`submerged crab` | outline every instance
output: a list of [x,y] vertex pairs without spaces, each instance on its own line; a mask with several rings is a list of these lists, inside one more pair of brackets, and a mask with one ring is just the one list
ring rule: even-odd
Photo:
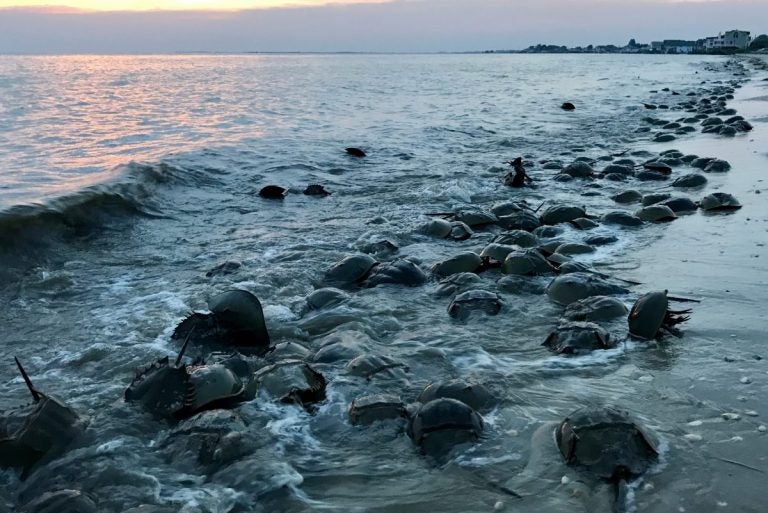
[[669,309],[669,302],[666,291],[660,291],[650,292],[640,297],[634,304],[628,315],[629,332],[632,337],[649,340],[655,338],[662,334],[660,331],[664,330],[679,338],[681,334],[675,326],[691,318],[686,314],[691,313],[691,309],[675,311]]
[[408,427],[408,434],[416,445],[426,454],[435,457],[445,456],[455,445],[476,442],[481,436],[484,426],[482,418],[474,409],[462,402],[455,399],[439,398],[422,405],[413,416]]
[[19,360],[14,358],[19,370],[33,398],[33,403],[25,407],[2,413],[0,417],[0,468],[17,468],[22,470],[22,479],[26,478],[37,463],[43,458],[60,452],[84,431],[88,423],[88,418],[80,415],[73,409],[57,399],[40,392],[35,388]]

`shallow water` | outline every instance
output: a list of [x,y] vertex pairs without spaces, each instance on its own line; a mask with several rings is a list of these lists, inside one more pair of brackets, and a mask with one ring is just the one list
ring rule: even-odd
[[[25,401],[25,390],[9,356],[19,355],[39,388],[59,396],[92,417],[90,429],[74,449],[21,482],[11,471],[0,473],[1,498],[11,509],[46,490],[77,487],[93,495],[102,511],[121,511],[142,504],[166,504],[179,511],[490,511],[496,506],[518,511],[589,510],[593,503],[560,478],[581,479],[555,458],[530,458],[532,433],[583,404],[614,403],[642,418],[662,439],[663,463],[635,487],[634,501],[638,511],[760,511],[763,473],[717,459],[722,457],[766,471],[766,435],[757,430],[763,423],[767,373],[760,320],[767,276],[762,265],[768,213],[760,195],[768,111],[762,72],[755,71],[732,103],[757,129],[733,139],[697,134],[664,145],[650,144],[643,103],[677,102],[663,87],[686,93],[734,79],[723,58],[642,56],[448,56],[1,57],[0,68],[0,285],[2,339],[8,364],[0,369],[3,406]],[[671,148],[729,159],[734,168],[691,196],[722,188],[737,195],[746,208],[729,216],[689,215],[672,223],[625,230],[602,226],[588,233],[565,227],[561,239],[576,242],[593,233],[619,234],[619,241],[580,258],[607,273],[644,282],[622,297],[629,305],[640,293],[658,288],[701,299],[681,338],[650,344],[630,342],[579,359],[554,356],[540,345],[563,311],[542,293],[550,277],[530,278],[523,294],[498,286],[499,272],[483,273],[481,287],[501,293],[505,305],[500,315],[454,322],[445,311],[450,299],[436,295],[437,282],[417,288],[386,286],[356,291],[348,302],[319,314],[304,314],[304,300],[334,262],[385,238],[400,246],[399,254],[429,265],[464,250],[481,250],[494,233],[483,229],[464,242],[437,241],[414,233],[428,212],[445,212],[468,203],[483,206],[510,199],[576,203],[595,215],[617,208],[608,196],[627,187],[652,192],[664,184],[599,182],[600,188],[550,181],[557,171],[528,167],[539,188],[516,191],[500,185],[505,161],[522,154],[531,162]],[[344,362],[316,365],[330,380],[327,400],[314,413],[257,400],[238,407],[252,445],[250,454],[220,469],[203,468],[169,436],[169,428],[121,400],[135,368],[179,350],[169,335],[177,322],[215,293],[234,287],[253,291],[262,300],[273,341],[296,340],[314,349],[338,337],[364,352],[389,355],[409,364],[409,373],[398,379],[367,381],[344,374]],[[440,465],[421,457],[397,423],[382,423],[366,429],[348,425],[345,406],[355,397],[377,391],[394,393],[411,402],[428,382],[457,377],[478,378],[503,399],[498,409],[484,415],[488,428],[481,442]],[[258,189],[274,182],[293,192],[282,202],[260,199]],[[227,259],[244,263],[236,273],[208,279],[205,272]],[[309,183],[322,183],[334,194],[322,199],[299,194]],[[507,497],[488,482],[507,482],[525,492],[523,500]],[[362,146],[370,156],[361,160],[344,155],[344,146]],[[620,340],[627,330],[622,319],[605,325]],[[578,110],[566,114],[558,105],[573,100]],[[680,113],[653,111],[652,115],[674,120]],[[728,422],[720,414],[733,412],[742,419]]]

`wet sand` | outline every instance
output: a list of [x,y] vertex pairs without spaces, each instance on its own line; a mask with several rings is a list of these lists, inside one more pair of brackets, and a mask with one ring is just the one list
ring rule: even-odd
[[[657,241],[626,256],[638,265],[626,274],[652,288],[666,288],[676,295],[700,299],[702,303],[693,305],[693,313],[681,340],[667,339],[659,348],[674,360],[674,365],[650,374],[662,400],[690,410],[690,424],[679,426],[688,444],[679,444],[671,450],[701,452],[704,468],[686,470],[692,475],[711,480],[708,487],[702,489],[700,505],[677,504],[688,511],[763,511],[767,491],[757,484],[768,478],[768,436],[760,426],[768,425],[768,346],[765,323],[768,300],[768,115],[768,82],[762,81],[763,73],[739,90],[729,104],[754,125],[753,132],[733,139],[704,135],[651,148],[658,151],[673,147],[687,154],[709,155],[728,160],[733,166],[727,174],[708,174],[707,192],[722,191],[735,195],[744,207],[732,213],[705,215],[699,213],[682,217],[670,224]],[[752,469],[716,459],[722,458],[749,465]],[[721,414],[738,414],[739,420],[726,420]],[[669,511],[669,505],[640,511]]]

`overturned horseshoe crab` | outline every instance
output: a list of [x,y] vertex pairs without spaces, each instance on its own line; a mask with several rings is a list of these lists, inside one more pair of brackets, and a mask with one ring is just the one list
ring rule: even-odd
[[613,345],[608,332],[598,325],[590,322],[569,322],[561,324],[554,330],[549,335],[542,345],[547,347],[558,354],[564,354],[575,355],[601,349],[610,349]]
[[88,423],[88,418],[80,415],[76,411],[59,400],[38,391],[34,386],[19,360],[15,358],[16,364],[33,399],[32,404],[0,414],[0,468],[16,468],[22,471],[21,478],[25,479],[39,461],[45,457],[54,456],[61,452],[84,431]]
[[580,467],[601,479],[613,484],[615,490],[617,509],[623,509],[622,504],[626,500],[627,482],[640,476],[658,461],[658,451],[656,442],[638,426],[636,422],[625,412],[609,407],[601,408],[583,408],[574,412],[561,422],[556,431],[556,442],[560,452],[568,465]]
[[663,329],[664,330],[678,337],[682,335],[675,326],[690,319],[687,315],[691,310],[683,310],[677,311],[669,310],[669,302],[666,291],[654,291],[641,296],[634,304],[629,313],[628,320],[630,335],[636,338],[648,340],[658,337]]
[[177,325],[171,337],[173,339],[183,339],[193,334],[192,341],[196,344],[210,344],[224,346],[236,346],[240,351],[263,353],[269,349],[270,341],[261,304],[257,297],[248,291],[240,290],[230,290],[215,296],[208,301],[209,312],[194,312]]
[[473,443],[479,440],[484,428],[482,417],[473,409],[464,403],[455,399],[440,398],[421,405],[412,417],[407,430],[409,436],[424,454],[438,458],[447,454],[457,445],[467,443]]

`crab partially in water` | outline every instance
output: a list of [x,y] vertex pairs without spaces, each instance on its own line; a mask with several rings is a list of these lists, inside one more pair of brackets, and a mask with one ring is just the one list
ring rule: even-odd
[[462,402],[455,399],[445,398],[438,398],[420,406],[411,419],[408,429],[408,435],[424,454],[437,458],[447,455],[455,445],[477,442],[482,434],[484,427],[483,419],[474,409]]
[[267,329],[261,304],[258,298],[250,292],[243,290],[230,290],[215,296],[208,301],[209,312],[194,312],[184,319],[175,329],[172,335],[172,339],[182,339],[192,334],[193,343],[227,347],[235,346],[242,352],[262,354],[270,348],[270,337]]
[[88,418],[80,415],[73,409],[60,400],[42,393],[35,388],[19,360],[14,358],[19,370],[33,398],[32,404],[0,414],[0,468],[17,468],[22,470],[22,479],[26,478],[40,460],[60,453],[84,431],[88,424]]
[[627,482],[637,478],[643,474],[658,461],[658,453],[657,442],[626,412],[610,407],[582,408],[572,413],[560,423],[555,432],[556,443],[560,452],[568,465],[579,467],[614,486],[616,509],[621,511],[628,489]]
[[180,364],[190,339],[189,334],[175,362],[171,364],[168,357],[164,357],[137,373],[124,394],[126,402],[138,402],[154,416],[174,420],[187,418],[201,411],[230,406],[244,399],[246,389],[239,377],[227,365],[217,364],[207,365],[199,361],[190,365]]
[[674,311],[669,309],[669,301],[666,290],[650,292],[640,297],[634,304],[628,315],[628,321],[630,335],[636,338],[648,340],[660,337],[664,330],[677,337],[681,337],[681,332],[675,326],[690,319],[690,309]]

